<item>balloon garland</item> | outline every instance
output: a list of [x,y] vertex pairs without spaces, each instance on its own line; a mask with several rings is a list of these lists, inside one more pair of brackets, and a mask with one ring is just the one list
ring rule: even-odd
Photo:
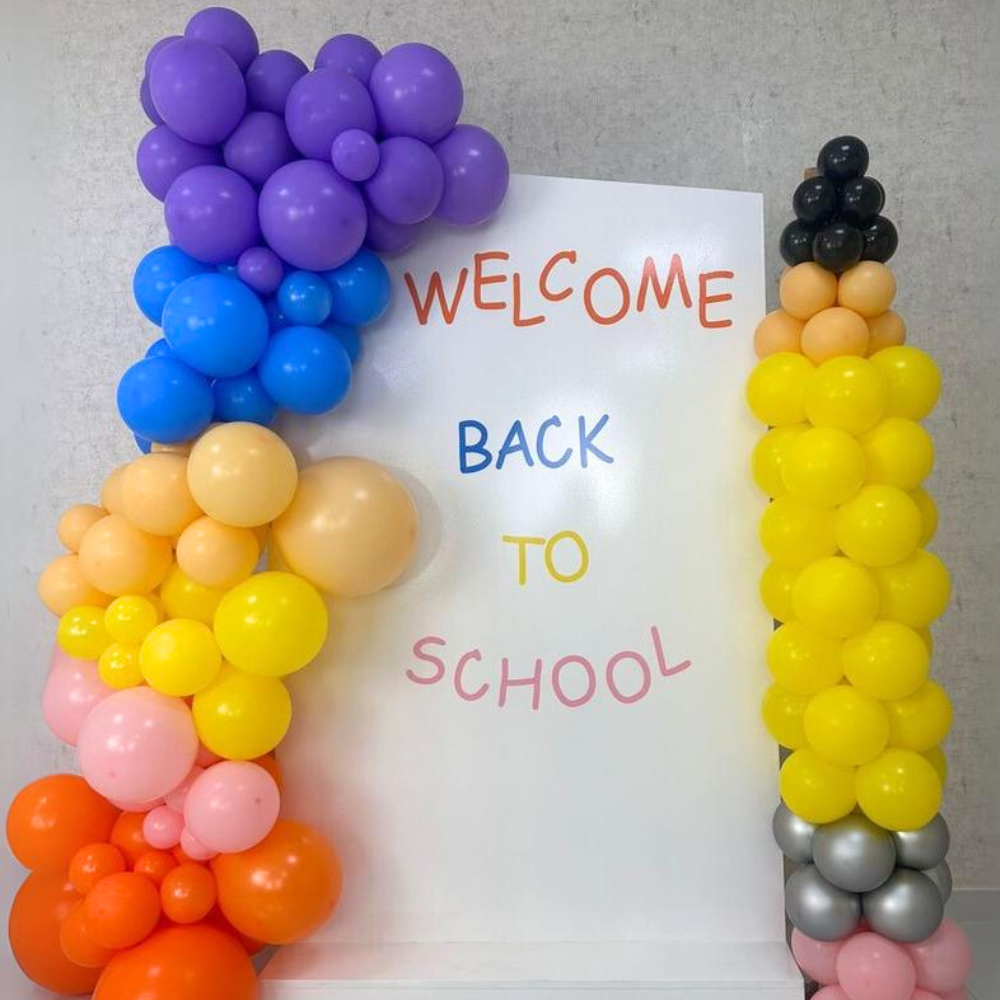
[[[312,71],[291,52],[260,51],[254,28],[235,11],[212,7],[193,15],[182,35],[157,41],[148,54],[139,100],[154,126],[138,145],[140,181],[162,204],[171,243],[146,254],[132,284],[138,308],[164,334],[121,376],[118,409],[143,454],[106,477],[98,501],[72,506],[59,521],[57,534],[65,549],[41,574],[38,595],[59,620],[42,710],[53,735],[76,749],[81,775],[55,774],[33,781],[14,798],[5,827],[12,853],[30,871],[10,908],[11,948],[24,973],[42,987],[68,995],[93,991],[97,1000],[251,1000],[259,991],[250,957],[266,945],[300,941],[327,920],[338,903],[343,876],[336,852],[319,831],[281,814],[283,775],[274,753],[292,722],[292,703],[283,679],[313,661],[328,638],[327,597],[370,595],[398,580],[414,555],[418,526],[414,500],[385,468],[364,458],[332,457],[303,468],[271,425],[278,412],[327,413],[346,396],[361,346],[358,329],[377,320],[389,302],[391,282],[378,254],[410,247],[431,217],[453,226],[479,223],[497,211],[506,193],[509,166],[500,143],[478,126],[456,124],[464,101],[461,80],[447,56],[424,44],[402,44],[383,54],[364,37],[340,34],[322,45]],[[279,557],[281,569],[260,568],[266,551]]]
[[971,961],[968,939],[943,913],[951,888],[948,826],[938,811],[947,769],[941,746],[953,719],[946,691],[929,676],[932,650],[929,627],[947,607],[951,581],[942,560],[926,549],[938,525],[936,505],[921,485],[933,466],[934,442],[920,423],[937,403],[941,376],[929,354],[905,344],[906,324],[892,309],[897,284],[886,262],[896,249],[896,230],[881,214],[885,192],[866,172],[870,155],[862,140],[847,136],[829,141],[818,155],[818,171],[800,184],[792,198],[796,219],[781,233],[781,254],[789,266],[779,281],[780,308],[766,316],[755,333],[758,362],[746,386],[752,413],[769,428],[752,453],[753,479],[771,501],[760,522],[760,540],[771,561],[760,580],[761,599],[777,625],[766,653],[772,680],[761,709],[767,729],[787,752],[780,772],[781,797],[773,822],[774,840],[796,868],[785,887],[793,954],[806,975],[823,987],[815,997],[830,1000],[961,1000]]

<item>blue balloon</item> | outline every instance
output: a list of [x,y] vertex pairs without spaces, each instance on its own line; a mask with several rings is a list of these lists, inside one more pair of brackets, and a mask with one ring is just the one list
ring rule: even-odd
[[147,358],[152,357],[173,356],[173,353],[165,338],[161,337],[152,343],[145,354]]
[[225,263],[216,265],[216,272],[232,277],[238,277],[238,272],[237,265],[234,261],[230,263]]
[[321,329],[307,326],[291,326],[273,335],[257,368],[265,389],[280,406],[297,413],[310,414],[325,413],[340,403],[349,390],[351,381],[351,362],[347,352],[338,339]]
[[330,314],[333,295],[330,286],[321,275],[306,271],[293,271],[284,277],[277,293],[278,305],[290,324],[297,325],[318,326],[326,320]]
[[278,404],[269,396],[256,372],[251,371],[242,375],[216,380],[212,387],[215,400],[214,420],[225,422],[250,422],[268,426],[273,422],[278,410]]
[[327,323],[321,328],[338,339],[346,351],[353,365],[357,365],[361,352],[361,339],[356,328],[344,326],[334,323]]
[[271,332],[273,333],[286,327],[291,325],[288,319],[283,313],[276,297],[272,297],[265,300],[264,304]]
[[209,381],[173,356],[144,358],[132,365],[121,378],[117,392],[117,405],[122,418],[133,433],[152,442],[177,443],[191,439],[205,429],[211,421],[214,407],[214,399]]
[[230,377],[249,371],[257,363],[267,341],[269,329],[267,314],[258,296],[238,279],[210,271],[188,279],[172,292],[163,310],[163,329],[169,345],[179,358],[200,373],[213,377]]
[[209,266],[195,260],[175,246],[162,246],[147,253],[138,264],[133,279],[133,294],[142,313],[155,324],[160,325],[164,306],[169,295],[180,283],[193,276],[210,270]]
[[152,443],[146,439],[137,434],[133,434],[136,445],[143,454],[150,454]]
[[362,249],[352,258],[340,267],[324,274],[334,295],[330,316],[333,321],[344,326],[353,327],[371,323],[381,316],[389,304],[391,287],[389,275],[381,259],[372,250]]

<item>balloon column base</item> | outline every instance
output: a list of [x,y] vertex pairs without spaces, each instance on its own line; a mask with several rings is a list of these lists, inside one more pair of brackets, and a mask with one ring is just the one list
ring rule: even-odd
[[261,1000],[390,1000],[501,1000],[575,1000],[582,995],[595,1000],[804,1000],[804,983],[782,940],[746,943],[700,943],[678,942],[634,943],[608,942],[566,943],[440,943],[360,944],[308,943],[281,948],[261,976]]

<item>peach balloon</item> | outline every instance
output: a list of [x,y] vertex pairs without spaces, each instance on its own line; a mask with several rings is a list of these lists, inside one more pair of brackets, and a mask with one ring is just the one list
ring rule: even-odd
[[754,349],[758,358],[763,358],[775,353],[786,352],[801,353],[801,335],[803,327],[803,321],[792,316],[782,309],[777,309],[767,314],[757,327],[754,336]]
[[868,352],[869,356],[888,347],[904,345],[906,338],[906,326],[904,321],[898,313],[890,309],[874,317],[867,319],[870,335]]
[[121,482],[123,513],[135,526],[148,533],[160,536],[175,537],[202,514],[191,494],[187,481],[188,458],[178,454],[152,452],[136,459],[125,469]]
[[106,479],[102,487],[100,499],[102,508],[109,514],[119,514],[124,512],[121,489],[123,476],[129,462],[112,471]]
[[57,533],[62,544],[71,552],[77,552],[83,535],[90,526],[105,516],[107,512],[102,507],[91,504],[77,504],[65,511],[58,522]]
[[271,430],[253,423],[233,422],[215,427],[201,436],[192,449],[188,464],[188,482],[194,499],[206,514],[227,525],[250,528],[272,521],[284,511],[294,496],[297,480],[297,466],[292,452],[280,437]]
[[841,307],[831,307],[818,313],[807,321],[802,332],[802,351],[816,366],[834,357],[848,355],[865,356],[869,341],[869,330],[864,318],[849,309]]
[[39,596],[48,610],[60,617],[72,608],[82,605],[105,607],[110,603],[111,597],[94,587],[86,578],[81,570],[78,555],[71,553],[55,558],[40,575],[37,588]]
[[781,305],[785,312],[798,319],[807,320],[817,313],[834,305],[837,299],[837,280],[836,275],[812,262],[806,262],[790,268],[782,275],[779,285],[779,297]]
[[208,587],[227,589],[241,582],[251,574],[260,556],[260,549],[254,530],[223,524],[208,516],[202,516],[187,527],[179,538],[176,549],[177,562],[185,574],[198,583]]
[[358,596],[373,593],[392,583],[405,570],[415,551],[419,518],[416,507],[406,488],[377,462],[355,457],[334,457],[309,466],[300,473],[298,489],[290,507],[271,527],[275,543],[288,568],[324,591],[341,596]]
[[189,455],[192,445],[191,441],[168,444],[158,443],[154,442],[151,446],[151,453],[177,454],[185,457]]
[[867,318],[872,318],[885,312],[891,305],[895,296],[896,284],[892,272],[885,264],[874,261],[863,261],[841,274],[837,292],[837,300],[839,304],[854,311]]
[[127,594],[145,594],[157,587],[165,577],[172,563],[172,550],[168,539],[149,534],[134,526],[124,514],[110,514],[92,526],[83,537],[79,553],[80,567],[86,579],[104,593],[116,596]]

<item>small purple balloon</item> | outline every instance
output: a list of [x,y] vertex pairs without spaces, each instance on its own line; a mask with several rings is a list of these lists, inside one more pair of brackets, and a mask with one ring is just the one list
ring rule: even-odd
[[495,213],[505,197],[509,180],[509,164],[503,147],[491,133],[479,126],[460,124],[444,139],[433,148],[444,169],[444,194],[435,213],[436,218],[454,225],[467,226],[483,222]]
[[374,174],[379,164],[380,157],[378,144],[372,135],[360,129],[349,129],[339,134],[333,141],[331,152],[331,160],[335,168],[342,176],[351,181],[360,182],[367,180]]
[[422,222],[431,216],[440,202],[444,187],[444,175],[441,163],[427,144],[416,139],[404,137],[386,139],[380,146],[380,160],[378,169],[365,186],[366,198],[377,212],[391,222],[404,225],[412,225]]
[[270,295],[277,291],[284,277],[284,269],[280,259],[274,251],[267,247],[260,246],[248,249],[241,254],[237,264],[237,276],[253,290],[262,295]]
[[214,146],[204,146],[189,142],[177,135],[164,125],[159,125],[148,132],[139,143],[136,156],[137,169],[142,183],[155,198],[162,201],[174,180],[186,171],[196,166],[222,164],[222,155],[220,149]]
[[235,260],[245,250],[259,243],[260,235],[257,214],[257,194],[246,178],[225,166],[207,165],[192,168],[179,176],[168,190],[164,203],[164,215],[171,241],[190,256],[205,263],[218,264]]
[[264,110],[280,115],[284,114],[288,95],[295,83],[309,71],[306,64],[294,54],[284,50],[276,49],[260,53],[252,62],[246,72],[245,77],[249,108],[253,110]]
[[463,88],[457,69],[444,54],[431,46],[419,43],[406,43],[394,47],[382,57],[373,69],[369,84],[382,132],[386,136],[407,136],[432,144],[444,138],[457,122],[463,105]]
[[220,7],[208,7],[193,15],[186,26],[184,34],[186,38],[204,41],[216,44],[225,50],[237,64],[241,72],[245,72],[259,51],[259,43],[254,29],[244,17],[231,9]]
[[324,160],[328,158],[334,138],[346,129],[360,129],[374,134],[376,127],[375,110],[367,89],[357,79],[342,70],[327,68],[312,71],[298,80],[290,91],[285,110],[285,120],[292,141],[305,157]]
[[147,54],[145,62],[144,71],[145,76],[149,76],[154,59],[163,48],[175,41],[179,40],[182,37],[178,35],[170,35],[159,40],[152,46]]
[[370,249],[382,254],[393,254],[400,253],[417,243],[423,225],[402,225],[391,222],[380,215],[368,204],[367,209],[367,230],[365,245]]
[[259,188],[276,169],[299,157],[290,140],[282,118],[270,112],[259,111],[248,113],[224,144],[223,153],[226,165],[240,173]]
[[349,73],[354,76],[363,84],[367,85],[374,67],[381,57],[381,52],[370,40],[356,34],[345,33],[333,37],[323,44],[316,56],[315,68],[336,68]]
[[209,145],[222,142],[239,122],[245,110],[246,92],[243,77],[236,63],[224,49],[212,43],[196,39],[184,38],[164,47],[153,60],[150,75],[150,89],[156,109],[170,128],[189,141]]
[[148,119],[155,125],[163,124],[163,120],[156,109],[152,99],[148,75],[143,78],[140,86],[139,97],[141,106]]
[[284,165],[268,179],[260,195],[259,209],[260,225],[267,243],[285,261],[294,267],[314,271],[330,270],[345,262],[360,248],[365,236],[366,220],[364,201],[354,185],[340,177],[329,163],[317,160],[301,160]]

